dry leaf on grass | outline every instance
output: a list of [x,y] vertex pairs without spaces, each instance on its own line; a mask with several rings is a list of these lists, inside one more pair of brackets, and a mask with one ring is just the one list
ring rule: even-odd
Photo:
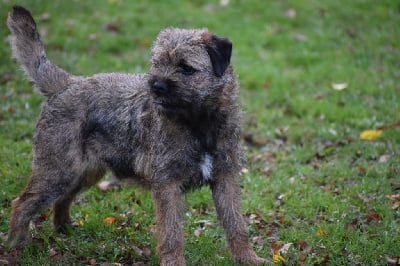
[[328,231],[325,229],[321,228],[320,227],[317,231],[316,235],[319,237],[320,237],[324,236],[328,234]]
[[340,91],[345,89],[349,86],[348,85],[347,83],[332,83],[331,85],[334,90],[336,90]]
[[377,139],[381,136],[382,132],[382,130],[366,130],[362,132],[359,137],[362,141],[363,140],[373,141]]
[[373,211],[370,211],[365,214],[367,222],[369,223],[374,222],[379,222],[383,219],[381,217],[377,212]]
[[273,254],[273,262],[276,263],[283,262],[285,261],[284,257],[277,253],[275,254]]
[[394,258],[386,257],[386,259],[387,265],[391,265],[395,266],[396,265],[400,265],[400,256],[398,256]]
[[114,224],[117,220],[117,218],[112,216],[108,217],[104,219],[104,224],[107,226]]
[[279,253],[282,254],[286,254],[291,246],[294,244],[292,243],[288,243],[284,244],[279,250]]

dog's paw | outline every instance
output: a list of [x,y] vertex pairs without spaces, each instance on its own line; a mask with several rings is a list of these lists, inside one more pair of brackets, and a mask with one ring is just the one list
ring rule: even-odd
[[185,266],[186,264],[184,258],[162,258],[160,261],[160,266]]
[[244,250],[239,253],[234,255],[235,260],[240,263],[247,266],[257,266],[266,265],[270,262],[266,259],[258,257],[255,252],[251,249],[247,249],[249,250]]

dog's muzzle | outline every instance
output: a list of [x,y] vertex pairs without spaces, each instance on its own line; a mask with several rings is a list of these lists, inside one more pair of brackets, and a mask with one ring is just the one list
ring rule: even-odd
[[155,80],[150,84],[151,86],[152,92],[156,94],[157,95],[163,95],[168,94],[168,93],[170,90],[170,86],[167,82],[159,80]]

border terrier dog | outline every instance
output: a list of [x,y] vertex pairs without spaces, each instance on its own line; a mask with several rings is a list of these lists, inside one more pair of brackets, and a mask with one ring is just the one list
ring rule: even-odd
[[51,206],[53,210],[53,225],[56,230],[63,232],[71,225],[70,206],[77,194],[97,182],[109,170],[120,179],[129,178],[150,189],[155,203],[157,250],[161,265],[185,265],[183,242],[183,194],[204,185],[210,186],[218,217],[224,229],[234,260],[247,265],[260,265],[266,261],[257,256],[248,242],[249,235],[240,210],[240,191],[238,180],[243,156],[240,147],[240,111],[238,101],[239,88],[237,79],[230,64],[232,45],[228,39],[216,36],[204,29],[192,30],[168,28],[161,31],[153,45],[150,70],[145,74],[122,74],[118,73],[98,74],[91,77],[74,76],[54,65],[46,58],[45,49],[30,11],[16,5],[8,16],[7,23],[12,33],[11,44],[14,56],[29,78],[47,99],[43,105],[34,136],[32,170],[30,178],[24,190],[12,203],[12,214],[8,237],[10,247],[22,248],[28,241],[29,224],[35,214]]

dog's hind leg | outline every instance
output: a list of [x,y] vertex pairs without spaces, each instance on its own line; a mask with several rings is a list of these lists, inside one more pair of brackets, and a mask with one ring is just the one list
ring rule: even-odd
[[81,190],[82,184],[81,176],[73,171],[68,171],[57,165],[52,161],[40,161],[34,160],[32,168],[32,173],[28,182],[23,192],[12,203],[12,213],[8,237],[8,242],[11,247],[21,248],[28,242],[29,224],[35,215],[54,204],[55,216],[55,224],[57,228],[69,221],[69,207],[75,195]]
[[80,180],[79,184],[73,188],[73,189],[66,193],[54,203],[53,210],[53,223],[54,229],[58,232],[65,233],[72,224],[72,220],[70,216],[70,208],[75,196],[87,188],[94,184],[104,175],[105,171],[103,170],[96,171],[92,171],[84,175]]
[[12,203],[12,212],[8,236],[8,243],[11,247],[22,248],[28,241],[29,223],[36,214],[49,207],[62,193],[62,187],[56,183],[50,184],[43,184],[42,180],[42,176],[35,172],[33,172],[28,183],[24,190]]

